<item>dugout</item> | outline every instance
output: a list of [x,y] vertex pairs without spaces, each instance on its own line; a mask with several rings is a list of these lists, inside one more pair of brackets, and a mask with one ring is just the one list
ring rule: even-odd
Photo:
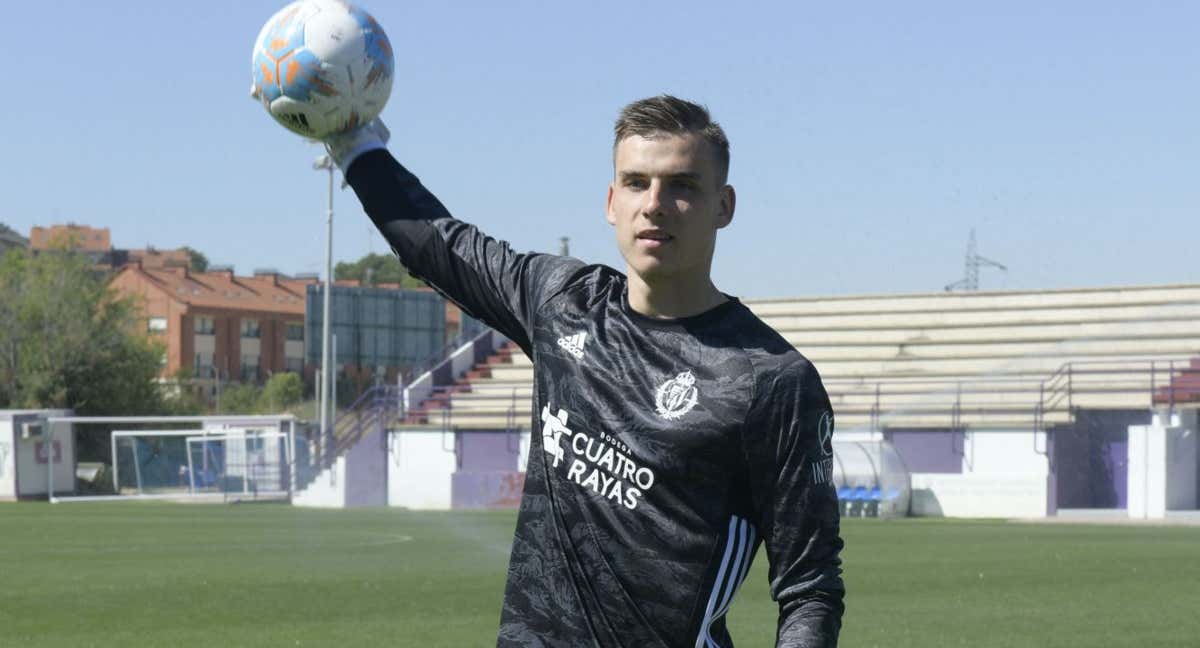
[[0,410],[0,501],[46,497],[50,471],[54,470],[54,490],[56,494],[72,493],[75,485],[75,448],[73,432],[70,428],[53,429],[45,423],[49,417],[69,415],[69,410]]
[[895,446],[886,441],[834,441],[833,446],[833,481],[837,489],[843,517],[902,517],[908,515],[911,495],[911,483],[909,471]]

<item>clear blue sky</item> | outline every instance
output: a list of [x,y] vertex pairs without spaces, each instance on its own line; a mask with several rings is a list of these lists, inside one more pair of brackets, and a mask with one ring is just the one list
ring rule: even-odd
[[[733,141],[731,180],[740,193],[735,221],[719,238],[714,277],[726,292],[752,297],[933,291],[960,277],[968,230],[976,227],[980,253],[1010,265],[1008,274],[984,271],[983,288],[1045,288],[1200,281],[1200,2],[861,2],[857,3],[433,2],[365,2],[385,27],[397,53],[397,80],[384,117],[393,132],[392,149],[456,214],[522,249],[557,250],[558,236],[569,236],[574,256],[622,267],[602,211],[610,167],[611,121],[629,100],[665,91],[708,104]],[[25,2],[6,4],[0,171],[0,221],[27,235],[31,226],[68,222],[110,227],[117,247],[189,245],[243,273],[267,266],[291,273],[321,271],[324,251],[324,178],[309,165],[321,150],[282,130],[249,97],[251,42],[266,18],[285,3],[256,1]],[[336,198],[335,260],[387,250],[348,191]]]

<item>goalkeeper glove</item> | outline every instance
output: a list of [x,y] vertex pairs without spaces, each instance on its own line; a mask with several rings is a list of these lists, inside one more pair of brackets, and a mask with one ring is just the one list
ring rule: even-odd
[[328,136],[323,141],[330,156],[341,170],[344,176],[352,162],[360,156],[368,151],[385,148],[390,136],[390,132],[380,119],[376,118],[371,121],[353,130]]

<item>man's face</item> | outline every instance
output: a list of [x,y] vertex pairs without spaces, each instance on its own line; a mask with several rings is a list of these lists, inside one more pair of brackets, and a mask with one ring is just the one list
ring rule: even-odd
[[649,284],[662,280],[696,279],[708,280],[717,230],[728,225],[733,215],[734,195],[732,187],[718,184],[715,156],[705,141],[695,134],[665,135],[649,138],[635,135],[619,141],[615,153],[615,177],[609,188],[607,200],[607,220],[615,229],[619,249],[630,270]]

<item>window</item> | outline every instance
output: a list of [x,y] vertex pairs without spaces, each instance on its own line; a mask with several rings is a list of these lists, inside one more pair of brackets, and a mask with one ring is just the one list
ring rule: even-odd
[[303,323],[289,322],[286,325],[286,339],[293,341],[304,341],[304,327]]
[[200,352],[195,355],[194,369],[197,377],[206,378],[210,378],[214,376],[213,367],[213,353]]
[[195,318],[195,333],[199,335],[213,335],[215,331],[214,318],[199,316]]
[[241,363],[241,377],[243,382],[257,382],[259,375],[259,356],[255,355],[243,355]]
[[148,321],[148,330],[151,332],[165,332],[167,329],[167,318],[163,317],[150,317]]
[[304,362],[302,358],[296,357],[287,357],[285,360],[285,371],[301,374],[303,372]]
[[261,334],[259,321],[255,319],[243,319],[241,322],[241,338],[259,338]]

